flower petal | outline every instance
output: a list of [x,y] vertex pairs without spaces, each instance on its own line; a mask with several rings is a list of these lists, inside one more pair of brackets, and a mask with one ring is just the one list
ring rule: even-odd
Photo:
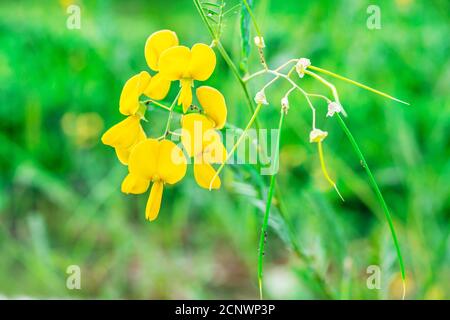
[[205,116],[197,113],[193,113],[182,116],[182,134],[181,141],[189,156],[190,157],[197,155],[201,153],[203,149],[204,139],[205,132],[212,130],[213,126],[212,122],[208,120]]
[[[209,164],[205,162],[202,162],[198,163],[194,163],[194,176],[196,181],[199,186],[203,188],[208,189],[210,188],[211,181],[213,178],[216,172],[214,168]],[[214,181],[211,187],[213,189],[219,189],[221,185],[221,182],[220,177],[217,176]]]
[[142,71],[142,72],[130,78],[125,84],[122,90],[119,103],[119,110],[122,114],[127,115],[134,115],[138,111],[139,107],[139,97],[149,85],[151,78],[150,74],[146,71]]
[[130,116],[128,117],[112,127],[104,133],[101,139],[102,143],[117,148],[128,148],[135,144],[139,139],[142,135],[143,132],[140,124],[140,120],[138,116]]
[[127,166],[128,165],[129,157],[131,153],[132,150],[136,144],[146,139],[146,135],[144,131],[140,125],[140,131],[137,138],[135,143],[130,147],[126,148],[121,147],[117,147],[115,148],[116,154],[119,160],[122,164]]
[[162,76],[167,79],[172,81],[177,80],[184,78],[189,78],[188,70],[191,59],[191,52],[188,47],[182,46],[176,46],[168,49],[163,52],[160,57],[159,62],[159,70]]
[[131,148],[121,148],[119,147],[114,149],[118,158],[120,162],[124,165],[128,165],[128,162],[131,151]]
[[158,163],[159,141],[155,139],[146,139],[135,146],[131,152],[129,159],[129,164],[128,164],[130,173],[134,174],[144,179],[151,180],[155,177],[157,171]]
[[162,53],[169,48],[173,47],[178,45],[178,38],[176,33],[170,30],[161,30],[153,33],[147,38],[147,42],[145,44],[145,59],[148,65],[152,70],[157,71],[159,70],[159,59]]
[[122,182],[121,189],[122,192],[128,194],[140,194],[146,192],[149,186],[150,182],[149,180],[140,178],[139,176],[129,173]]
[[157,73],[157,74],[153,76],[149,84],[146,89],[145,88],[144,94],[152,99],[159,100],[161,100],[165,98],[170,88],[171,82],[163,77],[162,77],[160,73]]
[[146,207],[146,219],[152,221],[156,219],[160,210],[160,208],[163,192],[163,182],[161,181],[155,181],[152,186]]
[[181,80],[180,81],[181,87],[181,91],[178,100],[178,105],[182,104],[183,108],[183,112],[186,113],[192,102],[192,81],[183,79]]
[[159,144],[159,152],[158,161],[157,174],[161,180],[169,184],[174,184],[179,181],[185,176],[187,167],[186,160],[182,150],[176,145],[172,142],[168,140],[162,140]]
[[192,55],[189,67],[189,73],[192,79],[203,81],[207,80],[213,72],[216,65],[216,56],[212,48],[205,44],[199,43],[193,46],[191,50]]
[[206,132],[205,135],[205,139],[202,156],[202,160],[207,163],[223,163],[226,159],[227,151],[221,140],[219,132],[213,131],[212,130],[213,134]]
[[147,40],[145,46],[145,58],[150,69],[157,71],[159,70],[159,59],[162,52],[171,47],[179,45],[178,39],[176,33],[170,30],[160,30],[150,35]]
[[225,99],[223,95],[217,89],[207,86],[204,86],[197,88],[196,93],[198,100],[204,111],[207,116],[214,121],[216,129],[221,129],[225,125],[227,116],[227,109]]

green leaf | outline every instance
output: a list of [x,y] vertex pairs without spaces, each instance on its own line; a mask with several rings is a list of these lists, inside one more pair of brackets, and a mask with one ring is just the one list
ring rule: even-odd
[[[239,66],[241,74],[245,75],[248,71],[248,59],[250,52],[250,24],[251,18],[248,10],[242,0],[241,7],[240,25],[241,43],[241,54]],[[253,0],[248,0],[248,5],[251,6],[253,5]]]

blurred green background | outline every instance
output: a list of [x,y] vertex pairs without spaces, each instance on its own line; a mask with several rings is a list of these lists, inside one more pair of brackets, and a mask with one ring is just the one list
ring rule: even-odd
[[[0,1],[0,297],[181,299],[258,298],[256,270],[258,238],[264,203],[255,188],[255,181],[267,184],[268,177],[256,178],[252,167],[236,166],[225,169],[221,191],[210,192],[197,187],[190,169],[185,179],[165,193],[159,218],[153,223],[145,222],[144,211],[147,195],[131,196],[120,193],[120,184],[128,169],[118,163],[113,150],[99,142],[102,132],[123,118],[118,111],[118,100],[124,82],[135,73],[147,69],[143,52],[146,37],[155,31],[168,28],[176,31],[183,45],[212,41],[191,1],[75,1],[81,8],[81,30],[66,29],[67,7],[74,1]],[[255,12],[265,37],[268,64],[274,67],[291,58],[309,57],[314,64],[352,78],[412,103],[410,108],[333,79],[349,116],[347,122],[362,148],[393,213],[406,265],[408,281],[407,299],[450,299],[449,230],[450,129],[449,66],[450,3],[446,0],[343,1],[255,0]],[[294,95],[282,134],[281,159],[279,178],[281,194],[274,200],[286,206],[287,222],[274,213],[265,254],[265,286],[267,298],[304,299],[328,298],[373,299],[399,298],[401,285],[396,258],[386,221],[354,152],[334,118],[325,118],[326,105],[317,100],[318,127],[330,132],[323,148],[331,174],[335,178],[346,200],[343,204],[322,176],[315,146],[309,144],[310,112],[302,96]],[[230,123],[243,127],[250,117],[240,86],[218,53],[218,66],[207,83],[220,89],[227,98]],[[239,9],[225,20],[223,43],[237,65],[240,58]],[[263,109],[261,121],[267,129],[277,127],[279,100],[289,87],[280,83],[266,92],[273,104]],[[159,136],[167,113],[157,110],[148,113],[147,133]],[[82,270],[81,290],[66,289],[67,266],[78,265]],[[373,3],[381,7],[381,30],[368,30],[366,8]],[[369,290],[366,285],[368,265],[381,267],[381,290]],[[329,94],[326,88],[307,77],[300,82],[307,90]],[[310,265],[296,256],[290,248],[292,240],[312,257]],[[260,70],[256,50],[251,48],[250,71]],[[260,77],[249,85],[253,96],[265,82]],[[294,239],[288,239],[286,223],[292,227]],[[323,278],[322,284],[311,271]],[[230,9],[237,1],[227,3]]]

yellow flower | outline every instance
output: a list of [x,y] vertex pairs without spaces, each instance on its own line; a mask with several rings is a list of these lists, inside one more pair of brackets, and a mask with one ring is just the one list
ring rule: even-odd
[[160,208],[164,184],[175,184],[183,178],[186,172],[186,159],[182,150],[169,140],[165,140],[159,141],[155,139],[146,139],[135,146],[132,151],[129,160],[129,173],[122,183],[122,192],[127,193],[140,194],[146,192],[151,182],[153,183],[147,203],[146,210],[146,219],[151,221],[156,219]]
[[127,165],[129,156],[132,149],[137,143],[145,139],[146,135],[141,126],[140,121],[145,111],[140,110],[139,98],[145,89],[149,84],[151,80],[151,76],[147,72],[143,71],[129,79],[125,84],[122,90],[119,103],[119,111],[124,115],[128,116],[127,118],[112,127],[104,133],[101,139],[104,144],[114,147],[117,155],[121,163]]
[[134,115],[139,111],[140,105],[139,99],[149,85],[152,79],[149,73],[145,71],[143,71],[127,80],[122,90],[119,102],[119,110],[122,114],[127,116]]
[[[216,163],[224,163],[226,156],[226,150],[221,141],[220,135],[214,130],[213,123],[204,115],[196,113],[191,113],[182,117],[182,135],[181,140],[189,157],[193,157],[194,161],[194,176],[198,185],[206,189],[209,189],[210,184],[216,172],[215,171],[211,164]],[[221,185],[220,178],[216,178],[211,188],[219,189]]]
[[200,105],[201,105],[204,112],[208,119],[212,121],[213,127],[218,130],[223,128],[226,122],[227,116],[227,109],[225,99],[223,95],[216,89],[212,87],[208,86],[202,86],[196,89],[196,95]]
[[[209,190],[210,183],[216,172],[210,164],[219,163],[224,163],[227,152],[221,141],[220,134],[214,129],[222,129],[226,122],[227,110],[225,100],[222,94],[217,90],[211,87],[203,86],[196,89],[196,94],[199,102],[203,110],[203,114],[193,113],[184,115],[182,119],[182,135],[181,140],[189,156],[194,158],[194,177],[199,186]],[[220,188],[221,183],[220,178],[216,178],[213,183],[212,188],[216,189]]]
[[208,45],[197,43],[190,49],[184,46],[175,46],[164,51],[159,58],[159,70],[164,78],[173,81],[180,80],[181,92],[178,101],[178,105],[182,104],[184,112],[186,112],[192,101],[192,93],[191,89],[194,80],[203,81],[207,80],[211,75],[214,70],[216,63],[216,57],[214,52]]
[[136,144],[146,139],[145,133],[140,124],[140,120],[141,116],[136,114],[129,116],[124,120],[115,125],[108,130],[103,135],[101,139],[104,144],[115,148],[116,153],[121,163],[127,166],[129,156],[131,151]]
[[[159,71],[159,61],[162,53],[166,50],[179,44],[179,41],[176,33],[170,30],[160,30],[149,36],[145,45],[145,59],[150,69],[154,71]],[[156,100],[161,100],[165,98],[170,88],[171,80],[162,76],[160,72],[152,76],[152,80],[146,88],[144,94],[149,97]]]
[[[158,100],[164,99],[170,88],[171,81],[165,78],[159,73],[156,74],[152,77],[147,71],[143,71],[138,74],[130,78],[125,84],[120,97],[119,108],[120,112],[125,115],[134,115],[140,107],[139,97],[143,94],[153,99]],[[161,30],[150,35],[146,41],[145,50],[145,57],[149,68],[155,71],[159,71],[159,61],[161,53],[171,47],[178,45],[178,39],[174,31],[167,30]]]
[[[129,117],[107,131],[102,137],[102,142],[115,148],[117,156],[122,163],[126,165],[132,149],[135,145],[146,138],[145,134],[140,124],[140,120],[143,116],[144,111],[140,111],[141,105],[139,100],[141,95],[145,95],[153,99],[158,100],[163,99],[167,94],[170,88],[171,81],[164,78],[158,73],[152,77],[147,71],[143,71],[127,80],[121,92],[119,104],[119,112]],[[167,30],[161,30],[150,35],[147,40],[145,47],[145,56],[148,66],[155,71],[159,71],[159,60],[161,53],[173,46],[178,45],[178,38],[174,31]]]

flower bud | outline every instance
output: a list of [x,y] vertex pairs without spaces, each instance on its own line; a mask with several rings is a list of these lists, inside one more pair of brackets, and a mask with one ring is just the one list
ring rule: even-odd
[[268,102],[266,98],[265,92],[262,90],[258,92],[257,92],[254,98],[254,100],[257,104],[261,104],[268,105]]
[[311,61],[309,59],[305,58],[300,58],[297,63],[296,66],[296,70],[300,78],[302,78],[304,77],[304,73],[308,66],[309,67],[311,65]]
[[310,143],[316,142],[321,142],[327,137],[328,133],[328,132],[320,130],[321,129],[313,129],[310,133]]
[[335,102],[330,102],[328,105],[328,111],[326,115],[328,117],[332,117],[335,113],[339,113],[343,112],[343,108],[339,103]]
[[289,101],[287,97],[288,96],[284,96],[281,100],[281,104],[283,112],[286,114],[288,112],[289,108]]
[[264,39],[261,35],[261,37],[259,36],[255,36],[254,38],[254,42],[257,47],[261,48],[265,48],[265,44]]

